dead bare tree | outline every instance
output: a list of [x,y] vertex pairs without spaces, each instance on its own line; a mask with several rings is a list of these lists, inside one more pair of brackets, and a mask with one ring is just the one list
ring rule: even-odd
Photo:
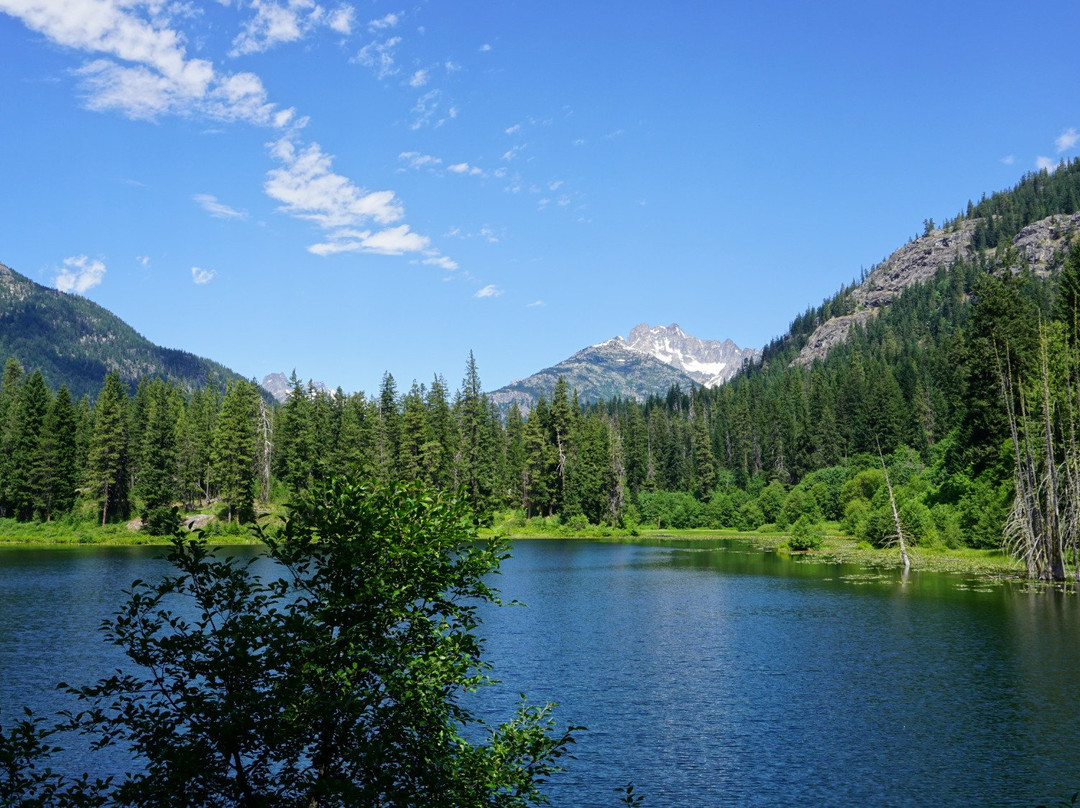
[[895,528],[896,532],[895,537],[899,547],[902,561],[905,571],[910,569],[911,563],[907,548],[902,525],[888,471],[879,443],[878,444],[879,459],[882,465],[886,485],[894,520]]
[[1074,566],[1077,562],[1077,542],[1080,535],[1080,505],[1076,502],[1080,489],[1080,462],[1076,434],[1076,402],[1080,388],[1075,377],[1077,364],[1071,361],[1063,377],[1052,381],[1047,327],[1040,325],[1038,377],[1026,387],[1015,378],[1007,345],[1002,359],[996,347],[999,382],[1006,409],[1015,460],[1014,475],[1015,492],[1013,506],[1005,526],[1005,545],[1022,559],[1029,577],[1050,581],[1063,581],[1066,576],[1066,553],[1071,554]]

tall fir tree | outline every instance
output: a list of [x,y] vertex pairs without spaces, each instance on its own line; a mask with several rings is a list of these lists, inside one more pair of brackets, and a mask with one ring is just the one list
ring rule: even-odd
[[89,471],[93,487],[99,497],[102,526],[114,518],[128,518],[130,511],[128,464],[129,457],[128,418],[127,407],[129,399],[126,388],[116,373],[109,373],[106,378],[94,408],[93,428],[88,455]]

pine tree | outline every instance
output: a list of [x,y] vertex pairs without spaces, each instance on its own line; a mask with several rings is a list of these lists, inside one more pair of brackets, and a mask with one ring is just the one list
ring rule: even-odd
[[253,517],[259,458],[258,392],[254,384],[239,379],[227,387],[214,435],[213,446],[213,477],[228,508],[228,521],[244,521]]
[[67,513],[74,507],[79,470],[77,446],[78,415],[66,386],[61,386],[54,399],[45,422],[42,451],[47,471],[43,487],[42,510],[44,520],[51,520],[55,515]]
[[129,448],[127,431],[128,419],[127,410],[128,398],[126,389],[116,373],[110,373],[106,378],[94,408],[94,420],[89,451],[88,463],[93,487],[101,500],[101,522],[103,526],[112,518],[127,518],[130,512],[128,481],[128,462]]
[[10,516],[13,508],[12,475],[17,472],[12,461],[14,446],[17,439],[17,425],[19,396],[23,381],[23,369],[15,359],[9,358],[5,364],[2,382],[0,382],[0,516]]
[[15,437],[11,451],[10,494],[14,511],[17,518],[25,521],[45,512],[45,491],[48,473],[44,451],[44,431],[47,415],[52,403],[51,396],[40,371],[35,371],[27,380],[20,392],[15,423]]
[[170,535],[176,527],[171,505],[179,496],[179,445],[178,434],[180,403],[174,387],[160,380],[155,380],[146,387],[145,426],[140,439],[141,469],[135,493],[142,501],[142,517],[145,530],[154,535]]

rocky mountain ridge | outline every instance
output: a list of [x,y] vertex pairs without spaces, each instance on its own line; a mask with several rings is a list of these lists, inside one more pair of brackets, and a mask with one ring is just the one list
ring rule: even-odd
[[[896,250],[883,262],[875,267],[863,281],[851,291],[852,313],[836,316],[818,325],[795,360],[795,364],[810,365],[815,359],[823,359],[832,348],[845,342],[853,326],[864,323],[873,318],[907,287],[932,279],[939,269],[948,268],[958,260],[969,257],[973,254],[972,237],[978,220],[963,220],[954,228],[936,229]],[[1080,213],[1069,215],[1054,215],[1028,225],[1013,238],[1012,245],[1021,260],[1039,275],[1046,275],[1054,268],[1071,236],[1080,230]]]
[[578,391],[579,400],[585,403],[617,397],[643,401],[651,395],[662,395],[675,384],[685,390],[701,385],[714,386],[733,376],[747,359],[756,358],[760,353],[755,349],[741,349],[732,341],[703,340],[687,334],[677,325],[651,327],[646,323],[632,328],[628,340],[618,336],[586,348],[557,364],[488,394],[490,400],[505,410],[514,402],[525,411],[531,408],[541,394],[549,398],[560,376],[565,378],[570,387]]
[[742,366],[745,361],[755,359],[761,354],[759,349],[740,349],[730,338],[722,341],[701,339],[687,334],[676,324],[652,327],[643,323],[633,327],[625,344],[632,350],[652,356],[684,372],[698,383],[708,387],[715,387],[731,378]]
[[66,385],[73,396],[97,395],[107,373],[114,372],[133,389],[142,377],[159,377],[171,380],[187,391],[212,383],[222,387],[228,382],[242,377],[219,363],[179,350],[165,348],[155,345],[110,311],[83,297],[43,286],[0,263],[0,362],[13,357],[27,370],[39,369],[51,387]]

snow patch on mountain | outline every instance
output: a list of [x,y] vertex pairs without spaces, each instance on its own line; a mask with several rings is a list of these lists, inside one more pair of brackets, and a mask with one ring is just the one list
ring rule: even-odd
[[650,356],[682,371],[699,383],[708,387],[715,387],[731,378],[748,359],[756,359],[761,353],[756,349],[740,349],[730,338],[723,341],[701,339],[687,334],[676,324],[652,327],[645,323],[636,326],[630,331],[628,339],[624,341],[621,336],[599,344],[603,346],[617,344],[634,352]]

